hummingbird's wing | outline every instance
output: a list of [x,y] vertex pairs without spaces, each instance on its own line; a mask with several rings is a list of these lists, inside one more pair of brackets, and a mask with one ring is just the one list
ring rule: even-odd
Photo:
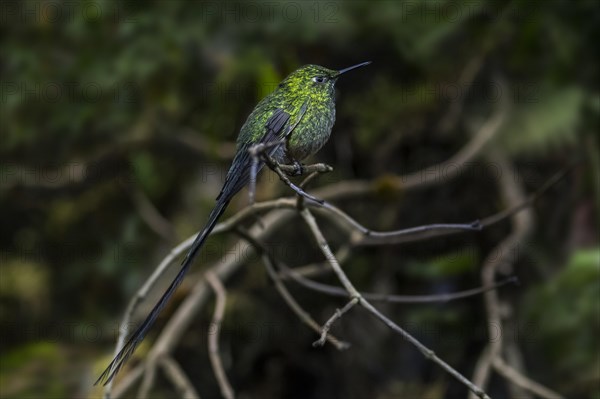
[[[308,97],[303,103],[299,110],[298,114],[295,116],[294,120],[290,121],[290,117],[287,118],[286,124],[282,125],[276,124],[274,122],[272,127],[274,132],[278,129],[280,134],[277,135],[276,139],[282,139],[288,137],[303,118],[308,108],[310,101]],[[267,134],[264,139],[268,142],[270,139]],[[270,119],[274,119],[275,113]],[[286,111],[282,111],[285,113],[289,115]],[[266,125],[269,126],[269,120]],[[278,112],[280,109],[278,107]]]
[[[245,143],[239,145],[222,190],[217,199],[229,199],[245,186],[247,185],[250,179],[250,170],[253,160],[249,151],[252,146],[259,144],[271,144],[274,145],[265,151],[272,156],[283,145],[285,145],[285,139],[290,135],[306,113],[309,103],[308,98],[301,107],[297,115],[294,117],[283,108],[277,108],[265,123],[263,136],[258,141]],[[257,171],[260,171],[265,164],[259,160]]]

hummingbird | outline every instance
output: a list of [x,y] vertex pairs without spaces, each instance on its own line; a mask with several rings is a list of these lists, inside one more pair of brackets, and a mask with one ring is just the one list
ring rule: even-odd
[[250,182],[252,167],[257,173],[264,165],[264,161],[257,161],[250,153],[251,148],[256,145],[263,144],[267,154],[277,163],[300,166],[300,161],[317,152],[329,139],[336,115],[335,104],[335,85],[339,77],[352,70],[368,65],[371,61],[358,64],[339,70],[334,70],[311,64],[303,66],[291,73],[268,95],[258,103],[241,128],[237,141],[237,147],[235,155],[213,209],[204,228],[200,231],[181,264],[180,270],[144,321],[131,335],[123,347],[93,385],[103,382],[105,386],[112,380],[133,353],[153,324],[159,314],[180,284],[205,241],[235,194]]

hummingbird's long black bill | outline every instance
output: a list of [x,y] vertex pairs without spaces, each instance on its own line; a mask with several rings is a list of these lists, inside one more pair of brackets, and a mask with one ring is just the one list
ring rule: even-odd
[[365,62],[348,67],[338,71],[337,77],[347,72],[357,68],[365,66],[371,64],[371,61],[366,61],[368,62]]

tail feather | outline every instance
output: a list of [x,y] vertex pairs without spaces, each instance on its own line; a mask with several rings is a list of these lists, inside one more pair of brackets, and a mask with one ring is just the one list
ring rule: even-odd
[[195,257],[229,203],[231,195],[224,195],[219,198],[215,207],[210,214],[209,219],[203,230],[199,233],[182,263],[180,270],[172,282],[141,325],[133,332],[128,340],[94,384],[95,385],[102,382],[106,386],[115,376],[133,353],[148,331],[154,323],[157,317],[182,281],[186,273],[189,269]]

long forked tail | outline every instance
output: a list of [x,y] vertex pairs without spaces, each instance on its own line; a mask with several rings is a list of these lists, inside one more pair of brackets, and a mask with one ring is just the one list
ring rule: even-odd
[[229,202],[229,199],[223,198],[219,198],[215,207],[210,214],[209,219],[206,225],[196,238],[186,256],[182,262],[180,270],[172,282],[141,325],[133,332],[128,340],[94,384],[102,383],[107,384],[112,380],[135,350],[155,321],[158,315],[182,281],[185,275],[203,244],[206,239],[215,226],[217,221],[225,210]]

